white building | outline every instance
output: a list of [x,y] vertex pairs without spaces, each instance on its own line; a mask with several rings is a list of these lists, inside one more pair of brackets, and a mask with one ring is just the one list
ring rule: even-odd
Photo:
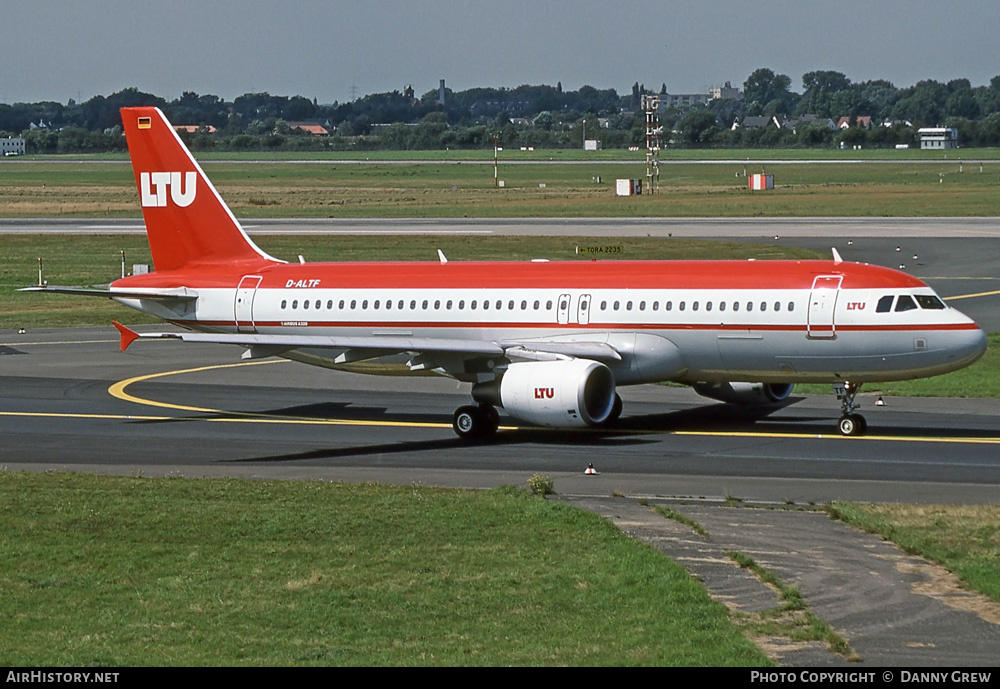
[[22,138],[8,138],[0,139],[0,155],[7,156],[25,155],[25,140]]
[[957,129],[953,128],[933,127],[935,128],[920,128],[917,133],[921,149],[949,149],[958,147],[958,134]]

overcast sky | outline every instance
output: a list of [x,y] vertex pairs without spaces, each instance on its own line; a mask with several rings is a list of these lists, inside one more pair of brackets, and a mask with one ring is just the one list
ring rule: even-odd
[[925,79],[967,78],[978,87],[1000,73],[1000,4],[995,0],[844,0],[817,2],[802,0],[577,0],[376,0],[286,0],[176,0],[152,3],[139,0],[40,0],[4,13],[4,35],[0,45],[0,103],[81,100],[133,86],[171,100],[186,90],[230,99],[250,91],[315,98],[321,103],[344,102],[369,93],[399,90],[411,83],[418,96],[437,87],[440,78],[452,89],[561,83],[569,91],[586,84],[627,94],[635,81],[657,91],[664,82],[669,93],[699,93],[728,81],[740,87],[752,71],[763,66],[791,77],[793,91],[802,92],[801,75],[819,69],[839,71],[855,82],[884,78],[901,88]]

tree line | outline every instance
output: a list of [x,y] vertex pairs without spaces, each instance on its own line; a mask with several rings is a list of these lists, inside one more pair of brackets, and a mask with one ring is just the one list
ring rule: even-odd
[[[498,139],[504,147],[580,147],[584,137],[601,140],[605,148],[645,145],[645,117],[639,110],[642,95],[667,92],[665,84],[653,91],[636,82],[628,95],[584,85],[574,92],[557,85],[525,85],[514,88],[474,88],[462,91],[433,90],[416,97],[412,88],[367,95],[351,102],[323,104],[307,97],[249,93],[228,101],[216,96],[186,92],[172,101],[132,88],[82,101],[0,104],[0,136],[24,136],[28,152],[60,153],[124,150],[119,108],[144,105],[159,106],[175,125],[194,125],[198,130],[181,134],[194,150],[331,150],[485,148]],[[816,71],[803,74],[801,92],[793,91],[791,78],[763,68],[755,70],[742,85],[742,97],[661,110],[662,145],[721,147],[801,146],[818,147],[841,145],[886,146],[914,142],[916,128],[924,126],[948,126],[958,129],[963,146],[1000,146],[1000,75],[983,86],[973,87],[967,78],[942,83],[930,79],[902,89],[884,80],[853,82],[840,72]],[[305,122],[323,125],[329,135],[317,137],[296,127]],[[742,126],[748,117],[769,117],[768,126]],[[844,117],[854,126],[841,130],[830,123]]]

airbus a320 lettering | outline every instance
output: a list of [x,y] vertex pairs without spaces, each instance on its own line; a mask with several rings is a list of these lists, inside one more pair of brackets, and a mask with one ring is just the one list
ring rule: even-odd
[[182,332],[137,333],[117,322],[123,350],[137,339],[166,338],[243,346],[245,358],[276,356],[329,368],[348,368],[359,362],[401,362],[403,372],[432,372],[470,383],[473,403],[457,409],[452,420],[455,433],[464,438],[488,439],[499,429],[498,407],[520,422],[553,427],[599,427],[614,422],[623,409],[617,386],[672,381],[687,384],[706,397],[731,403],[772,404],[787,398],[796,382],[833,383],[841,402],[840,432],[849,435],[865,432],[855,397],[861,384],[933,376],[968,366],[985,352],[987,338],[972,320],[944,303],[926,283],[888,268],[841,261],[835,251],[832,261],[700,261],[446,262],[352,263],[287,263],[266,254],[250,239],[162,113],[157,108],[126,108],[121,111],[155,270],[114,281],[108,291],[76,291],[106,296],[186,329]]

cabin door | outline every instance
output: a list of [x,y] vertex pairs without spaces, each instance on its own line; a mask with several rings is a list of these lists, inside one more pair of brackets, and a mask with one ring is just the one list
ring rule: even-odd
[[234,305],[235,321],[238,332],[256,332],[255,324],[253,318],[253,304],[257,288],[262,280],[262,276],[243,276],[236,291]]
[[836,336],[835,323],[835,310],[842,280],[842,276],[817,276],[814,280],[810,296],[808,314],[807,333],[809,338],[816,339],[831,339]]

